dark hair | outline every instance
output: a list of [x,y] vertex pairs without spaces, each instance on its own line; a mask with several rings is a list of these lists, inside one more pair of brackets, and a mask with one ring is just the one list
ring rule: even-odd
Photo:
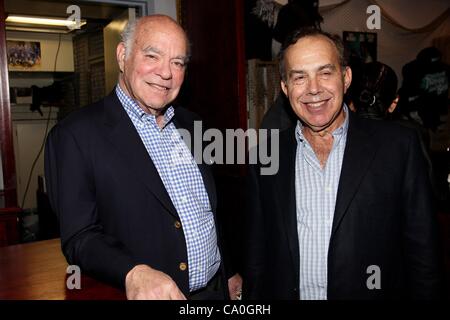
[[362,71],[361,80],[359,88],[359,92],[355,92],[353,101],[356,108],[356,112],[361,116],[366,118],[383,119],[387,117],[388,109],[393,101],[396,97],[397,87],[397,77],[393,69],[387,65],[380,62],[372,62],[364,65]]
[[295,31],[289,36],[283,44],[278,55],[279,67],[280,76],[283,81],[286,81],[285,59],[285,55],[288,48],[293,45],[297,43],[301,39],[307,37],[312,37],[321,36],[326,38],[331,41],[334,45],[337,51],[340,64],[343,68],[347,66],[347,62],[344,53],[344,45],[341,39],[338,35],[331,34],[329,33],[313,27],[305,27],[299,29]]

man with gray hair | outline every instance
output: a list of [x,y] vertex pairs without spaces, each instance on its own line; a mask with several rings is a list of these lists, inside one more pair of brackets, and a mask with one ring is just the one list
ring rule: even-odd
[[118,46],[116,54],[120,70],[118,85],[109,96],[72,114],[57,125],[49,134],[45,154],[45,170],[51,204],[59,218],[63,251],[69,263],[80,266],[83,272],[126,289],[127,299],[228,299],[227,285],[234,299],[241,286],[240,276],[231,277],[216,218],[216,197],[213,177],[207,165],[188,161],[174,164],[170,160],[174,151],[193,157],[177,129],[192,130],[196,115],[182,108],[175,109],[171,104],[177,96],[183,82],[189,54],[187,36],[181,27],[168,16],[154,15],[144,17],[128,25]]

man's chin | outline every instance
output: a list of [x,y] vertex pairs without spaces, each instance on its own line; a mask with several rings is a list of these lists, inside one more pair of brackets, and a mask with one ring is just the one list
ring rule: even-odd
[[315,121],[307,122],[306,124],[312,131],[317,132],[327,129],[331,124],[331,121],[325,121],[321,120],[323,121]]
[[321,117],[314,118],[310,118],[308,123],[307,121],[307,126],[315,132],[319,132],[325,130],[326,130],[331,127],[334,128],[339,125],[343,122],[344,118],[340,118],[340,112],[331,117],[329,115]]
[[311,125],[310,127],[314,132],[318,132],[324,130],[328,127],[330,126],[326,125]]

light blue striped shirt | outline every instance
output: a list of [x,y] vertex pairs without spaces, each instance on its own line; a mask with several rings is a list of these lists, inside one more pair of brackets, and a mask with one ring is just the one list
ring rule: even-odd
[[[161,129],[157,124],[155,116],[144,112],[135,101],[126,95],[119,85],[116,85],[116,94],[134,125],[150,157],[153,162],[179,216],[182,224],[187,246],[189,279],[190,290],[193,291],[204,287],[217,271],[219,267],[221,258],[217,245],[217,238],[213,215],[208,195],[198,166],[195,162],[189,149],[182,139],[172,120],[176,110],[171,106],[167,109],[164,115],[164,124]],[[177,161],[181,159],[188,159],[188,161]]]
[[300,260],[300,272],[299,287],[301,300],[327,300],[327,265],[328,251],[335,208],[336,198],[347,136],[348,124],[348,108],[344,104],[345,118],[344,124],[333,132],[333,145],[324,168],[321,167],[320,162],[308,141],[303,134],[301,121],[298,122],[295,132],[297,143],[295,178],[297,224]]

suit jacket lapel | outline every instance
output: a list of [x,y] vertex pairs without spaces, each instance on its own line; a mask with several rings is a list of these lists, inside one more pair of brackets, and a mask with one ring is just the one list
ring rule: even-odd
[[297,145],[295,137],[295,126],[280,134],[280,157],[278,177],[275,188],[278,193],[278,207],[283,218],[293,265],[297,280],[299,279],[299,250],[297,226],[296,201],[295,190],[295,164]]
[[378,149],[378,145],[373,137],[373,129],[362,124],[360,119],[350,113],[349,124],[346,146],[342,166],[339,183],[332,229],[331,238],[332,238],[344,217],[351,202],[371,164]]
[[128,169],[135,173],[136,179],[141,181],[156,197],[167,210],[174,216],[178,218],[176,210],[151,159],[134,126],[122,106],[115,93],[111,93],[105,100],[105,116],[104,123],[107,128],[107,136],[112,144],[116,147],[117,152],[122,156],[124,162],[128,164]]

